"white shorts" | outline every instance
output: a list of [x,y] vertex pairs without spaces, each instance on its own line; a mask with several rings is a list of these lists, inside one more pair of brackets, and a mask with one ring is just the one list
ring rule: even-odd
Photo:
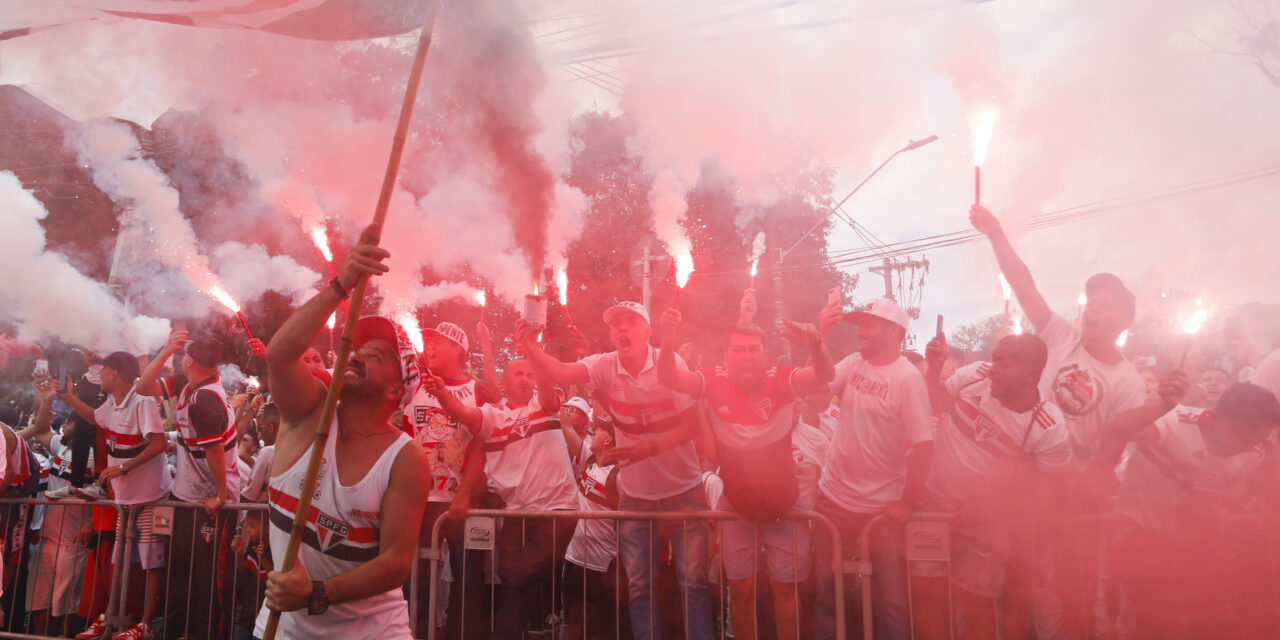
[[[721,521],[720,545],[726,576],[729,580],[742,580],[752,577],[755,572],[755,559],[758,549],[763,546],[769,577],[778,582],[795,582],[808,580],[811,561],[811,532],[807,523],[786,520],[764,525],[756,525],[748,521]],[[728,500],[722,497],[717,510],[732,510]]]
[[135,519],[137,542],[136,547],[132,549],[131,560],[139,562],[144,570],[158,569],[165,567],[166,547],[166,536],[153,534],[152,530],[153,522],[152,514],[154,509],[154,505],[121,505],[118,511],[117,530],[120,524],[120,519],[127,518],[136,510],[140,510]]
[[60,617],[75,611],[78,604],[88,552],[83,544],[60,544],[55,541],[43,539],[37,552],[31,559],[31,568],[29,582],[29,611],[51,610],[51,616]]

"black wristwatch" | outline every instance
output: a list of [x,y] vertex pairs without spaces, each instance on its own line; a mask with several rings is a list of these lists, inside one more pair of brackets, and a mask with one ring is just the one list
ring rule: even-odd
[[319,615],[325,613],[329,606],[329,600],[322,581],[313,581],[313,588],[308,601],[307,609],[308,615]]

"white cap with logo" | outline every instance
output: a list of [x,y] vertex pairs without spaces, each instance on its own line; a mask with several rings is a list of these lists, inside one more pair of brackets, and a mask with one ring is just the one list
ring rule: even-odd
[[587,400],[581,397],[575,396],[564,403],[564,406],[577,409],[586,415],[588,419],[593,419],[593,412]]
[[909,331],[910,317],[906,311],[893,301],[887,298],[878,298],[871,301],[865,306],[859,309],[846,313],[844,319],[849,322],[856,324],[865,317],[876,317],[902,327],[905,331]]
[[616,304],[605,310],[603,314],[603,319],[606,324],[610,323],[618,314],[626,312],[634,313],[640,316],[647,324],[651,322],[648,311],[644,306],[636,302],[624,301]]
[[460,346],[464,352],[469,351],[469,341],[466,333],[462,328],[455,324],[447,322],[443,322],[438,324],[435,329],[424,329],[423,334],[429,337],[433,335],[438,335]]

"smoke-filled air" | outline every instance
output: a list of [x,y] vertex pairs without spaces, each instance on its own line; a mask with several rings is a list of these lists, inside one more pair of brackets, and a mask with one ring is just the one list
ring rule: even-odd
[[[251,470],[271,420],[297,425],[324,415],[379,417],[342,437],[398,426],[423,449],[432,482],[426,518],[440,516],[470,486],[500,508],[731,511],[758,526],[763,548],[729,523],[697,525],[718,535],[729,603],[697,577],[674,601],[636,553],[648,533],[542,520],[536,534],[623,536],[603,560],[560,548],[541,561],[585,566],[582,585],[630,612],[596,625],[569,596],[537,599],[509,565],[493,599],[466,588],[460,538],[450,542],[448,579],[419,585],[418,596],[443,588],[438,638],[493,621],[495,638],[568,628],[566,637],[642,637],[677,611],[687,637],[850,638],[1123,638],[1280,637],[1275,541],[1264,534],[1280,512],[1280,250],[1280,0],[856,0],[376,0],[3,1],[0,17],[0,415],[9,469],[28,469],[27,448],[72,465],[64,498],[124,500],[115,482],[146,462],[147,433],[120,435],[99,406],[147,413],[128,392],[162,399],[158,410],[180,434],[172,497],[220,510],[238,494],[191,497],[230,473],[272,484],[245,502],[272,502],[271,526],[295,516],[273,473]],[[0,632],[71,632],[82,623],[106,637],[131,615],[140,638],[174,631],[162,598],[130,609],[81,606],[32,571],[29,613],[4,605]],[[285,604],[280,637],[366,637],[349,602],[303,619],[297,602],[324,610],[314,593],[282,595],[265,568],[250,613]],[[232,422],[217,455],[185,386],[202,373]],[[394,552],[314,532],[301,557],[315,565]],[[376,387],[396,376],[369,362],[368,340],[399,351],[401,390]],[[872,577],[831,575],[837,549],[876,565]],[[363,506],[333,531],[378,531],[377,507]],[[22,558],[6,558],[0,603],[14,593]],[[816,511],[825,518],[801,532],[785,514]],[[770,557],[784,539],[803,547],[791,561]],[[273,383],[325,406],[274,397]],[[183,474],[230,461],[212,480]],[[0,493],[21,486],[0,463]],[[77,443],[62,456],[52,433]],[[400,620],[376,618],[393,638]],[[110,431],[106,448],[85,434]]]

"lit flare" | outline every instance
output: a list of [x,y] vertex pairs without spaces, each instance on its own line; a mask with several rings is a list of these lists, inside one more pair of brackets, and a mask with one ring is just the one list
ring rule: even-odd
[[692,257],[691,252],[685,251],[676,256],[675,266],[676,270],[675,277],[677,286],[682,289],[685,287],[694,269],[694,263]]
[[396,314],[396,320],[405,331],[416,352],[422,354],[424,347],[424,342],[421,328],[415,313],[409,309],[401,309]]
[[994,133],[996,111],[992,108],[986,108],[979,113],[973,129],[973,154],[974,166],[981,167],[984,163],[987,156],[989,145]]
[[237,313],[241,312],[241,307],[221,285],[215,284],[208,290],[208,294],[232,312]]
[[323,226],[318,224],[311,227],[310,232],[310,236],[313,242],[324,258],[328,262],[332,262],[333,256],[331,249],[330,249],[326,232]]

